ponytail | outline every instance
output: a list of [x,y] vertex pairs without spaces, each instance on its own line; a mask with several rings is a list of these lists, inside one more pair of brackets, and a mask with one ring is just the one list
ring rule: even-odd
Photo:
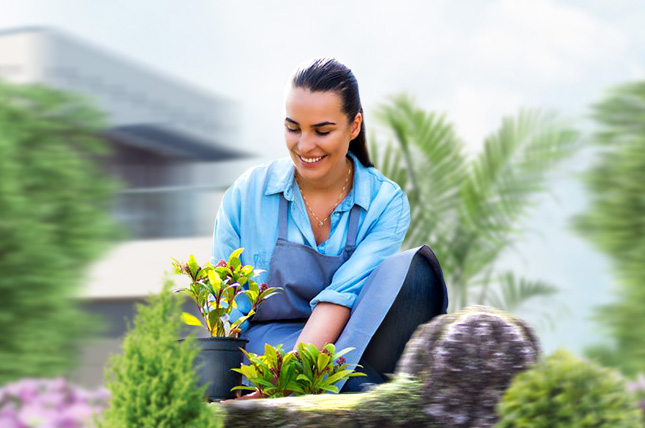
[[361,106],[360,111],[362,117],[360,131],[356,138],[350,141],[349,151],[353,153],[363,166],[368,167],[372,167],[374,166],[371,161],[368,153],[364,120],[363,111]]

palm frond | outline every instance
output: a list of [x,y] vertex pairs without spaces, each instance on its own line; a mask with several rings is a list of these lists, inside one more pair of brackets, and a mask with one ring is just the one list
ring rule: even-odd
[[472,163],[464,154],[464,145],[443,115],[424,111],[416,106],[412,97],[405,94],[393,97],[376,109],[375,117],[387,136],[387,144],[378,144],[372,139],[370,150],[375,154],[374,163],[385,175],[399,183],[408,196],[411,208],[411,222],[403,246],[409,248],[427,243],[438,250],[451,295],[451,305],[462,306],[469,302],[469,289],[477,289],[471,284],[479,283],[481,297],[487,296],[503,309],[512,308],[521,302],[522,295],[537,295],[551,290],[543,284],[520,282],[516,287],[507,279],[499,283],[498,295],[488,291],[490,270],[502,252],[511,246],[522,231],[520,222],[535,204],[534,197],[547,189],[549,174],[562,161],[574,153],[578,147],[577,133],[553,113],[536,110],[523,110],[515,117],[504,118],[500,129],[486,139],[483,150]]
[[435,203],[440,201],[445,194],[455,196],[457,185],[465,176],[466,162],[463,142],[457,138],[453,125],[447,122],[445,115],[440,115],[434,112],[427,112],[417,107],[413,98],[405,93],[391,98],[389,102],[378,105],[374,113],[379,123],[387,128],[395,139],[404,155],[409,174],[413,177],[413,186],[419,191],[431,192]]
[[[405,248],[429,243],[448,243],[448,231],[455,229],[451,223],[456,220],[455,209],[458,202],[460,185],[466,176],[466,165],[462,142],[457,138],[452,125],[446,121],[445,116],[426,112],[416,107],[412,98],[404,94],[390,98],[388,103],[380,104],[375,111],[375,116],[382,127],[397,144],[393,146],[390,139],[384,149],[384,154],[375,165],[388,177],[398,182],[407,194],[410,202],[412,219],[404,244]],[[398,181],[392,177],[406,175],[410,179]],[[400,183],[405,181],[405,187]]]
[[558,292],[558,288],[544,281],[536,280],[530,280],[523,278],[517,278],[513,272],[507,272],[498,277],[498,286],[490,289],[483,297],[485,303],[500,309],[510,312],[515,312],[531,299],[539,298],[552,297]]
[[504,118],[501,129],[486,139],[484,149],[473,163],[470,173],[460,190],[461,204],[458,208],[460,223],[455,233],[451,247],[461,252],[459,263],[461,267],[460,281],[468,281],[479,274],[484,267],[496,260],[499,256],[522,232],[521,221],[533,206],[535,196],[545,190],[549,175],[561,161],[572,155],[579,146],[576,132],[571,129],[552,112],[522,110],[515,118]]
[[470,175],[461,189],[462,203],[461,219],[476,230],[483,231],[486,238],[497,238],[506,235],[513,225],[525,215],[532,202],[532,197],[545,189],[548,175],[559,162],[572,155],[578,147],[577,133],[570,129],[551,112],[533,111],[522,110],[516,118],[504,118],[500,130],[487,138],[483,150],[474,163]]

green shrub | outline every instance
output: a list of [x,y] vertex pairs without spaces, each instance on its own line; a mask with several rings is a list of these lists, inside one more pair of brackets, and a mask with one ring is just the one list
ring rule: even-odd
[[204,428],[221,426],[211,408],[201,400],[206,386],[197,387],[197,377],[194,370],[193,362],[198,350],[185,342],[180,345],[177,340],[181,323],[181,299],[172,298],[170,291],[173,281],[166,279],[162,293],[157,296],[150,295],[148,306],[138,305],[137,314],[134,320],[134,328],[130,327],[123,344],[123,354],[111,357],[106,374],[107,386],[111,394],[110,408],[104,413],[104,418],[100,426],[105,428],[142,427],[195,427]]
[[76,345],[81,338],[97,330],[91,328],[100,324],[76,306],[73,300],[86,276],[86,270],[108,247],[108,243],[121,233],[110,215],[110,204],[117,185],[98,165],[97,160],[107,152],[109,146],[97,135],[105,126],[102,114],[87,98],[37,85],[11,85],[0,81],[0,333],[0,385],[26,377],[52,377],[64,375],[75,365],[79,353]]
[[577,358],[567,351],[560,349],[515,377],[497,407],[499,418],[496,428],[541,428],[576,428],[581,427],[633,428],[640,427],[641,417],[634,398],[627,392],[624,380],[618,372],[585,360]]

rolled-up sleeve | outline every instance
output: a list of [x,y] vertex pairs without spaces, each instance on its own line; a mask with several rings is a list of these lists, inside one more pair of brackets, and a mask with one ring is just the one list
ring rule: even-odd
[[211,262],[214,266],[220,259],[227,259],[232,252],[241,246],[240,231],[240,191],[237,186],[233,185],[227,189],[224,195],[215,220],[211,253]]
[[352,308],[366,280],[376,267],[387,257],[397,252],[400,248],[410,223],[410,210],[409,203],[405,194],[402,190],[398,189],[384,209],[373,223],[369,225],[367,233],[357,246],[353,254],[335,273],[330,284],[310,301],[312,311],[319,302],[328,302]]

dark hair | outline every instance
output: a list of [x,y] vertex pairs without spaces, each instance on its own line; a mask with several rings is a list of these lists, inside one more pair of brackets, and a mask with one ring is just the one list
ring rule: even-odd
[[342,110],[350,123],[354,120],[356,114],[360,112],[362,116],[360,131],[356,138],[350,141],[349,149],[365,167],[374,166],[370,160],[365,137],[365,121],[360,99],[357,80],[350,69],[335,59],[331,58],[318,58],[300,65],[292,75],[291,84],[293,88],[300,88],[307,89],[313,92],[333,92],[338,94],[342,101]]

